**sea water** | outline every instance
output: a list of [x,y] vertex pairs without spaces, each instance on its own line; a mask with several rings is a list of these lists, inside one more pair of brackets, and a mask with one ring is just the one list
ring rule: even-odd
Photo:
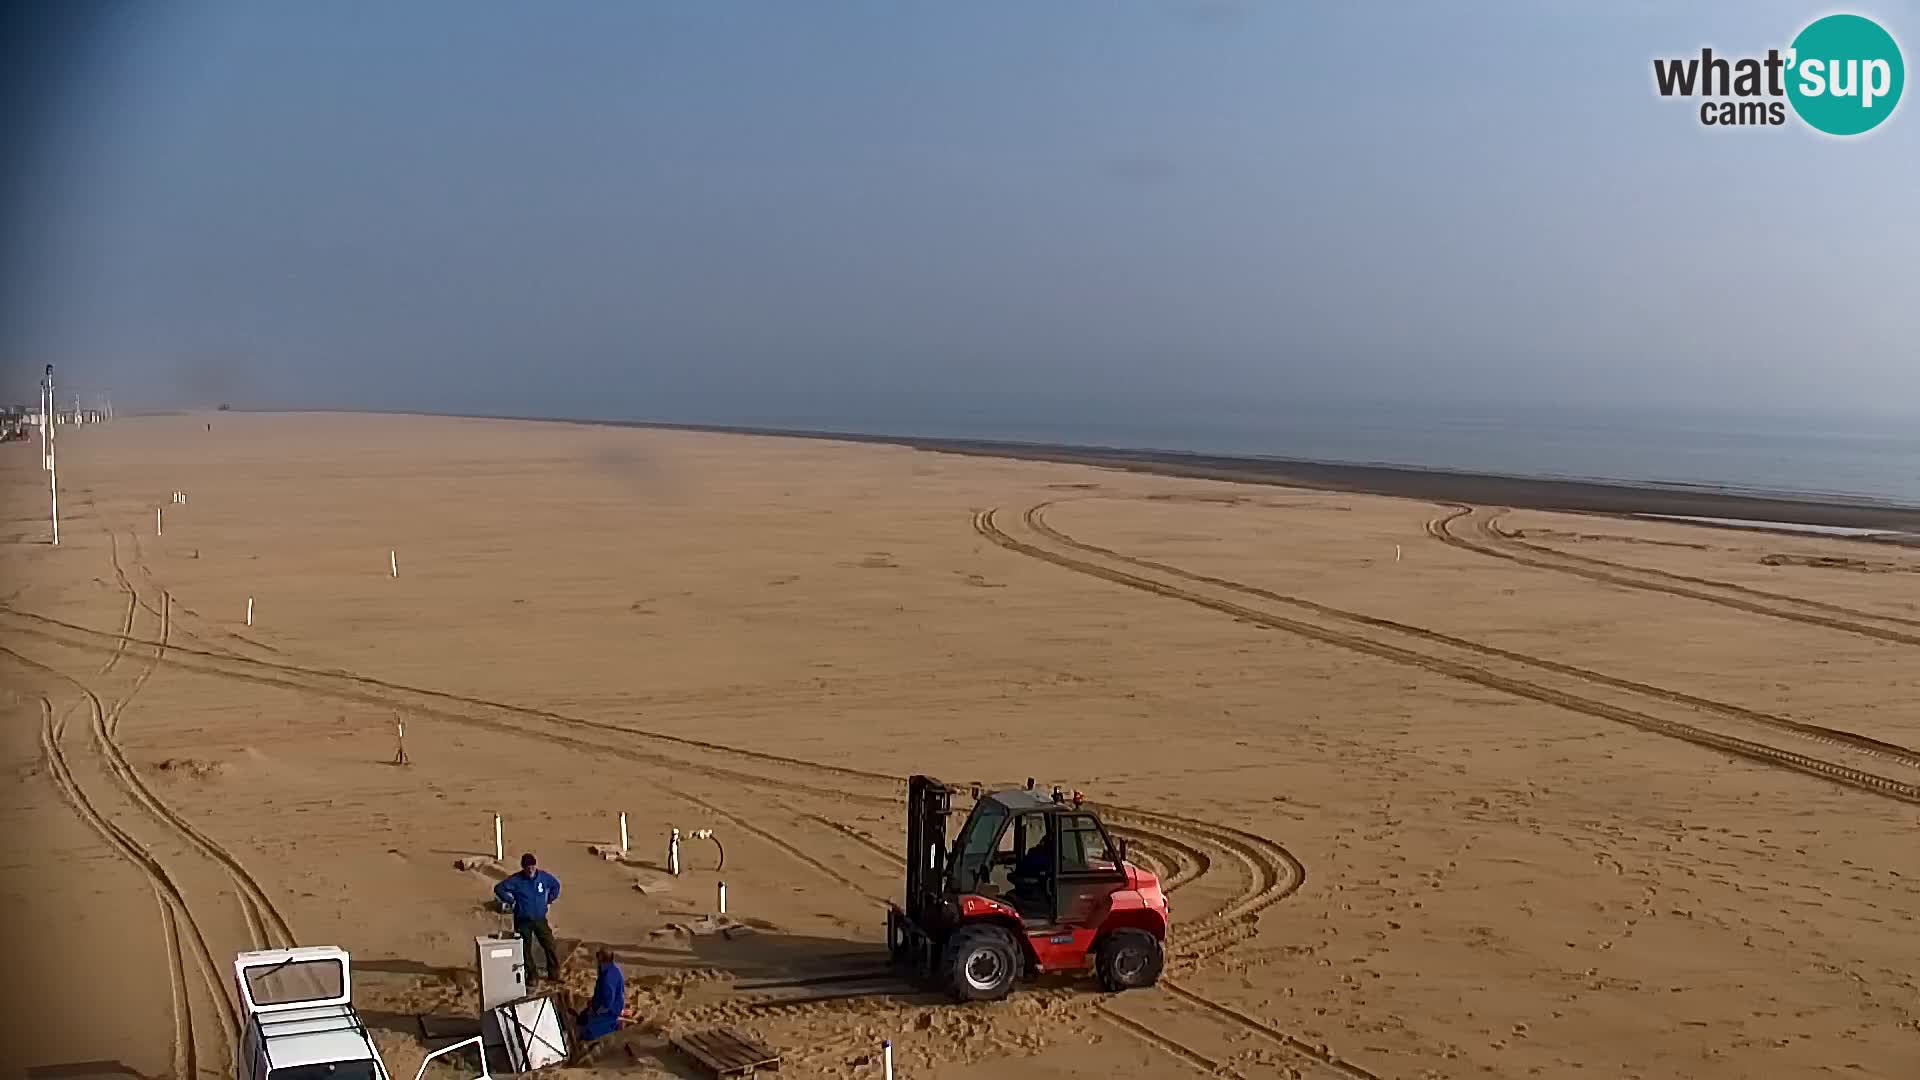
[[1198,405],[1141,403],[1123,405],[1058,399],[969,404],[935,400],[852,410],[826,399],[724,415],[649,418],[894,436],[994,440],[1399,466],[1529,477],[1683,486],[1791,496],[1837,497],[1920,507],[1920,423],[1860,418],[1790,418],[1564,406],[1531,407],[1445,406],[1302,401]]

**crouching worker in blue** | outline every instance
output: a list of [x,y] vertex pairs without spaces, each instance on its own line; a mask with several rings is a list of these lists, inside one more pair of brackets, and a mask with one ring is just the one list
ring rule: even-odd
[[[501,881],[494,890],[495,898],[512,914],[515,933],[523,939],[529,990],[538,977],[559,979],[560,962],[547,916],[549,907],[560,896],[560,883],[553,875],[537,868],[535,856],[529,853],[522,856],[520,872]],[[535,949],[536,941],[544,958],[544,975],[536,976]]]
[[577,1016],[578,1037],[583,1041],[594,1041],[611,1034],[619,1028],[625,1003],[623,973],[615,961],[612,951],[602,946],[596,953],[598,972],[593,996],[586,1009]]

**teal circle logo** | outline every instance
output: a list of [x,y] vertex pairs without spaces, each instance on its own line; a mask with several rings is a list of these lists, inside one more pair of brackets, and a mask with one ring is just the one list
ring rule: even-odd
[[1898,45],[1887,31],[1870,19],[1846,13],[1823,17],[1804,28],[1791,43],[1787,94],[1796,113],[1813,128],[1834,136],[1850,136],[1865,133],[1882,123],[1897,107],[1904,85],[1904,66]]

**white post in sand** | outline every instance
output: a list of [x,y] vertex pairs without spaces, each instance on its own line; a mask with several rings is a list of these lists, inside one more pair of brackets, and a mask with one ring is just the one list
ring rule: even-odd
[[58,546],[59,541],[58,495],[57,490],[57,467],[53,464],[53,460],[50,455],[48,470],[50,481],[52,540],[53,546]]
[[718,913],[725,916],[727,908],[727,887],[725,881],[718,882]]
[[668,850],[668,871],[670,875],[677,877],[680,872],[679,861],[680,831],[676,828],[671,831]]
[[52,546],[58,546],[59,540],[57,465],[50,447],[47,460],[47,468],[50,486],[50,511],[52,531]]
[[620,850],[623,856],[629,852],[629,835],[627,815],[624,811],[619,813]]
[[397,579],[397,551],[390,550],[390,558],[391,576]]
[[884,1080],[893,1080],[893,1046],[891,1040],[884,1040],[883,1045],[883,1062]]
[[48,364],[45,371],[45,378],[42,385],[41,420],[40,429],[43,471],[50,471],[54,468],[53,451],[53,411],[53,376],[52,365]]
[[246,617],[246,626],[251,627],[253,624],[253,616],[254,600],[250,595],[247,600]]
[[51,413],[53,397],[53,365],[47,364],[45,370],[45,376],[42,386],[42,436],[43,468],[49,473],[50,497],[50,518],[52,529],[52,544],[57,547],[59,542],[57,497],[57,473],[53,435],[51,429]]
[[1401,562],[1402,552],[1401,545],[1396,545],[1396,563]]
[[156,536],[163,535],[163,527],[162,508],[156,506]]
[[495,847],[495,858],[496,862],[504,860],[503,829],[501,816],[497,814],[494,817]]

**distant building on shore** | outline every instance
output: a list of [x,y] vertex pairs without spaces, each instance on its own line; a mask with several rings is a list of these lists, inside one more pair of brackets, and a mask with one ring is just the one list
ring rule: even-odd
[[[41,415],[38,406],[0,406],[0,429],[11,430],[26,428],[38,428],[41,423]],[[52,415],[53,423],[57,426],[69,426],[77,424],[92,424],[105,422],[109,415],[105,410],[93,409],[67,409],[55,411]]]

